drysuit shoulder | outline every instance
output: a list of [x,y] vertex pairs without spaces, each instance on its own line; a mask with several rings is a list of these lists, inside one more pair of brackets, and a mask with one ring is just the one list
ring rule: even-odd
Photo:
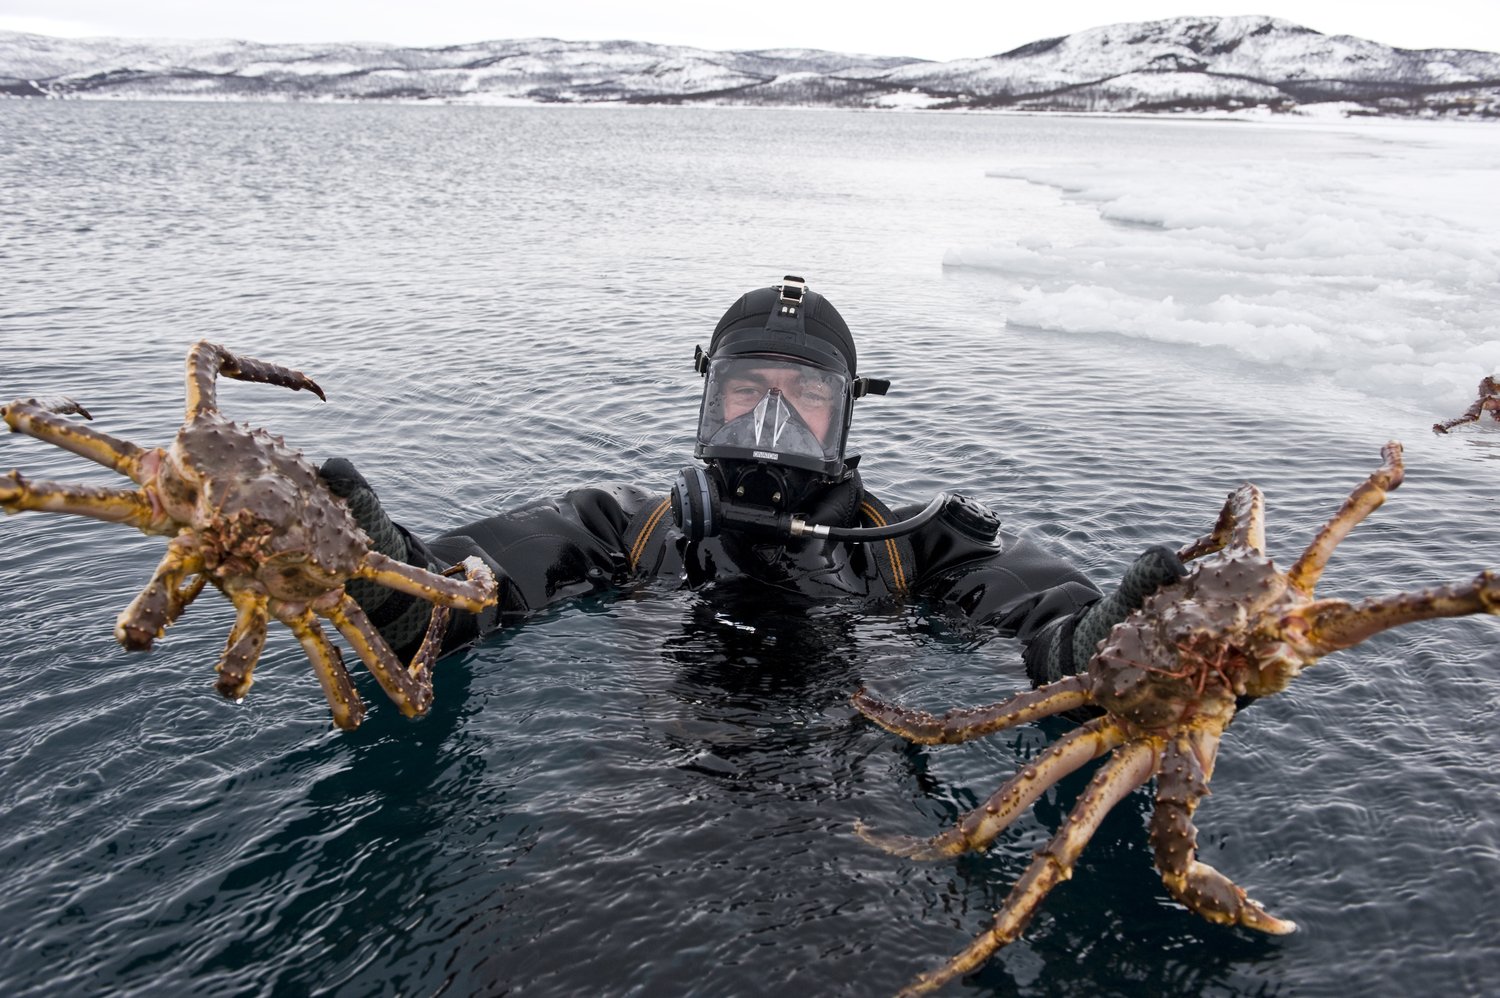
[[571,506],[576,513],[580,524],[599,539],[612,539],[618,545],[642,510],[659,502],[662,496],[633,485],[618,483],[607,483],[571,490],[563,496],[560,505]]
[[1100,590],[1071,564],[1025,537],[1000,529],[987,555],[975,548],[972,539],[939,538],[940,543],[929,543],[924,549],[937,565],[925,566],[924,587],[930,595],[955,604],[969,617],[993,624],[1003,632],[1027,639],[1056,617],[1077,612],[1100,598]]
[[[908,535],[917,568],[916,588],[923,589],[948,576],[961,572],[968,566],[991,561],[1004,555],[1007,549],[1007,538],[1015,538],[1000,530],[1000,518],[992,511],[968,496],[954,495],[940,514]],[[912,504],[897,508],[894,515],[901,520],[909,519],[925,510],[925,504]]]

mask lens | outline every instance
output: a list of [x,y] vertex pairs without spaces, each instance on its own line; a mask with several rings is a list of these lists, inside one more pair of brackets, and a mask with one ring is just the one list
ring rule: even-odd
[[849,381],[841,374],[786,359],[761,356],[738,356],[711,361],[699,431],[699,443],[706,446],[729,446],[827,461],[838,460]]

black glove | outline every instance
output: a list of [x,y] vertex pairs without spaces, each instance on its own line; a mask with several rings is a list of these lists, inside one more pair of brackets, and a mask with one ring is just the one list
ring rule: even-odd
[[351,514],[370,539],[372,549],[399,561],[409,562],[409,551],[405,534],[386,514],[374,490],[349,460],[337,456],[326,461],[317,473],[333,494],[344,500]]
[[1129,566],[1115,592],[1078,612],[1048,625],[1028,646],[1024,655],[1028,676],[1035,687],[1077,674],[1095,653],[1098,645],[1113,627],[1142,606],[1146,598],[1163,586],[1177,581],[1187,574],[1187,569],[1175,552],[1164,546],[1154,546],[1143,553]]
[[[370,537],[370,548],[396,560],[432,571],[438,570],[431,560],[425,546],[386,514],[374,490],[349,460],[331,457],[317,472],[333,494],[343,499],[360,528]],[[393,649],[401,649],[424,635],[433,609],[428,602],[363,579],[349,579],[344,590],[361,608]]]

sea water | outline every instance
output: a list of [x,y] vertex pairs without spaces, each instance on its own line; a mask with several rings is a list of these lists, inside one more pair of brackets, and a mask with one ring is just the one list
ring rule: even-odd
[[[1500,131],[1479,124],[1168,120],[705,109],[24,102],[0,102],[0,396],[67,392],[90,408],[98,428],[147,446],[166,443],[181,420],[183,352],[199,337],[307,372],[329,397],[221,381],[221,408],[322,458],[352,458],[399,520],[423,535],[591,481],[624,480],[663,490],[689,453],[700,385],[690,357],[741,292],[798,273],[838,305],[859,340],[861,373],[893,380],[889,396],[858,401],[851,441],[868,485],[891,504],[961,489],[1107,587],[1143,547],[1197,537],[1241,480],[1267,493],[1269,553],[1286,566],[1395,437],[1406,444],[1407,482],[1340,547],[1318,592],[1352,599],[1465,579],[1500,564],[1500,428],[1490,421],[1436,438],[1429,424],[1460,412],[1500,360]],[[295,641],[275,627],[246,700],[223,702],[210,686],[232,610],[208,592],[149,654],[124,654],[110,629],[160,557],[163,541],[104,523],[31,513],[0,520],[0,927],[0,990],[9,995],[882,995],[965,946],[1063,818],[1090,771],[1066,779],[985,853],[921,864],[877,852],[850,834],[856,818],[889,832],[937,834],[1069,727],[1051,720],[957,747],[912,747],[861,720],[847,700],[859,686],[926,710],[993,702],[1024,685],[1018,646],[929,604],[795,606],[762,593],[646,585],[552,609],[441,664],[430,716],[406,721],[357,668],[371,716],[356,733],[338,733]],[[1022,939],[950,992],[986,995],[1224,995],[1479,994],[1500,992],[1499,623],[1470,618],[1411,625],[1335,655],[1234,722],[1198,818],[1200,854],[1301,930],[1281,939],[1210,925],[1170,902],[1150,864],[1147,790],[1120,804]],[[121,485],[110,473],[34,439],[12,436],[0,462],[35,478]]]

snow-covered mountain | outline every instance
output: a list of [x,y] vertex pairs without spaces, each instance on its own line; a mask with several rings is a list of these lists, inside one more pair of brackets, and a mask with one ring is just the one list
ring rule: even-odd
[[729,53],[628,41],[572,42],[549,39],[504,40],[433,48],[410,48],[372,43],[267,45],[233,40],[181,41],[101,38],[69,39],[0,31],[0,91],[17,96],[94,96],[247,99],[423,99],[508,98],[543,102],[648,101],[702,100],[757,89],[785,76],[862,78],[914,63],[912,58],[857,56],[802,48]]
[[1376,112],[1413,112],[1425,110],[1499,112],[1500,54],[1467,50],[1405,50],[1350,36],[1328,36],[1285,20],[1262,16],[1183,18],[1107,26],[1035,42],[994,57],[900,67],[879,79],[975,106],[1133,111],[1186,108],[1264,106],[1279,108],[1330,101],[1356,103]]
[[626,41],[594,42],[524,39],[430,48],[369,44],[266,45],[239,41],[168,41],[101,38],[67,39],[0,31],[0,94],[19,97],[399,100],[684,103],[1101,111],[1150,111],[1265,107],[1280,111],[1331,101],[1350,113],[1500,116],[1500,54],[1456,49],[1404,50],[1349,36],[1328,36],[1284,20],[1261,16],[1190,17],[1102,27],[1035,42],[996,56],[942,62],[797,49],[727,52]]

